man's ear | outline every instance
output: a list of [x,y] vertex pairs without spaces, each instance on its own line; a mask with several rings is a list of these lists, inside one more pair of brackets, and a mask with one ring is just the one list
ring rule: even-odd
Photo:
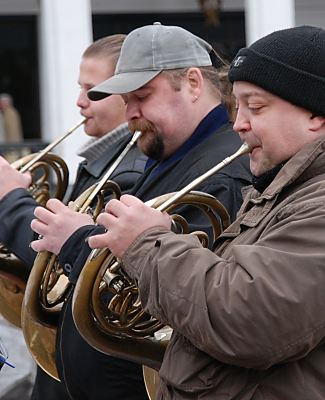
[[310,130],[314,132],[314,131],[318,131],[320,129],[325,126],[325,117],[321,116],[318,116],[313,114],[310,118]]
[[201,72],[199,68],[195,67],[192,67],[187,70],[186,77],[188,81],[190,89],[190,93],[191,93],[193,97],[193,101],[196,101],[200,96],[203,86],[203,77]]

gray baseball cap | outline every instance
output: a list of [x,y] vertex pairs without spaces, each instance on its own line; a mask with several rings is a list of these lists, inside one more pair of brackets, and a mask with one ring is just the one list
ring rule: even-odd
[[165,26],[156,21],[154,24],[135,29],[127,36],[122,46],[119,59],[113,76],[107,80],[96,86],[88,91],[88,97],[92,100],[100,100],[112,94],[122,94],[131,92],[140,88],[151,80],[164,70],[191,67],[208,66],[212,65],[210,54],[212,47],[210,44],[186,30],[177,26]]

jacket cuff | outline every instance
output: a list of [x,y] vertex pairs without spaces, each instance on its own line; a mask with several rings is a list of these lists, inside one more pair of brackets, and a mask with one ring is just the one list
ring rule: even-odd
[[69,276],[69,281],[74,284],[76,284],[80,273],[92,249],[88,246],[87,239],[90,236],[103,233],[105,232],[105,228],[101,226],[87,225],[80,228],[70,236],[63,246],[58,256],[60,264],[62,265],[65,275]]
[[[0,201],[0,205],[10,203],[15,200],[19,199],[26,196],[32,198],[33,198],[31,194],[29,193],[27,189],[21,188],[17,188],[10,191],[5,195],[4,195]],[[35,203],[37,202],[34,199]]]
[[160,238],[164,235],[169,234],[176,235],[168,229],[164,227],[155,227],[147,230],[137,237],[134,241],[128,248],[124,254],[122,258],[123,268],[131,278],[135,279],[139,279],[142,272],[145,267],[146,262],[145,264],[144,260],[148,257],[148,254],[156,247],[160,247]]

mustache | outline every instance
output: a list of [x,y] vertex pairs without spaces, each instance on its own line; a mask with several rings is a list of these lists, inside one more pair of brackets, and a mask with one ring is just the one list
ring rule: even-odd
[[154,125],[154,124],[147,120],[141,119],[136,119],[138,120],[133,120],[129,121],[128,126],[129,130],[134,133],[136,131],[141,131],[142,133],[151,132],[156,132],[156,128]]
[[138,141],[138,145],[141,150],[145,154],[149,157],[155,160],[161,160],[163,156],[164,152],[164,143],[160,133],[154,124],[147,120],[143,119],[131,120],[128,125],[131,132],[139,131],[143,132]]

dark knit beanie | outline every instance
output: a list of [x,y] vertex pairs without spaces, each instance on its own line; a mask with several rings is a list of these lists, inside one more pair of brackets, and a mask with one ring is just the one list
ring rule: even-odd
[[325,116],[325,30],[317,27],[307,26],[302,26],[274,32],[258,40],[250,46],[239,51],[233,61],[229,73],[230,82],[239,81],[244,81],[252,83],[296,105],[306,109],[319,116]]

